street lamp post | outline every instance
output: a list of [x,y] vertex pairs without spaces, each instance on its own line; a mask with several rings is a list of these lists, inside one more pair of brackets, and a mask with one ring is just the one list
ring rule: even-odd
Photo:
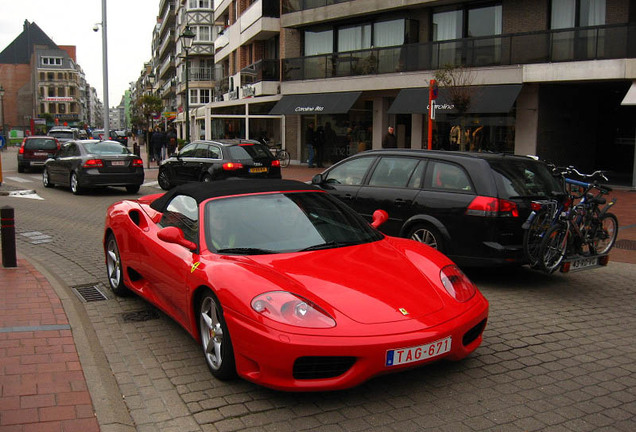
[[191,47],[195,36],[194,32],[190,29],[189,25],[186,25],[184,32],[180,35],[182,39],[182,43],[185,53],[185,116],[186,120],[185,141],[186,143],[190,143],[189,99],[189,70],[188,57],[189,51]]
[[101,24],[102,30],[102,43],[103,65],[103,102],[104,106],[103,115],[104,136],[109,140],[110,134],[109,107],[108,88],[108,66],[107,57],[108,59],[107,50],[107,0],[102,0],[102,22],[94,24],[93,30],[98,32],[98,28]]
[[5,139],[4,146],[7,148],[8,144],[6,140],[6,132],[4,123],[5,119],[4,106],[4,98],[5,92],[4,88],[0,83],[0,114],[1,112],[0,121],[0,129],[2,129],[2,135]]

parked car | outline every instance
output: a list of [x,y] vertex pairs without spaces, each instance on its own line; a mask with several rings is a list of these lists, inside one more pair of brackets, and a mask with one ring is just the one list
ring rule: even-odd
[[439,359],[460,360],[479,347],[488,316],[488,302],[469,279],[444,254],[411,240],[385,236],[374,228],[386,220],[386,212],[376,212],[372,226],[344,204],[318,188],[295,180],[241,180],[180,185],[165,193],[114,203],[107,211],[103,242],[109,286],[117,296],[132,292],[154,304],[180,324],[202,345],[204,356],[211,373],[220,380],[236,376],[274,389],[299,391],[336,390],[355,386],[374,376],[419,366]]
[[46,160],[42,177],[44,187],[51,187],[55,185],[68,186],[74,194],[80,194],[84,189],[111,186],[125,187],[129,193],[137,193],[144,180],[143,160],[132,153],[118,142],[93,140],[68,141],[53,157]]
[[89,139],[101,140],[108,139],[110,138],[105,138],[105,133],[104,129],[93,129],[90,134],[89,137]]
[[111,131],[111,135],[110,139],[118,142],[123,145],[127,147],[128,145],[128,136],[126,132],[122,130],[114,130],[116,131]]
[[55,138],[62,143],[72,140],[79,139],[79,134],[78,129],[74,128],[58,126],[54,126],[48,131],[47,135]]
[[25,170],[33,168],[42,168],[49,156],[55,154],[60,147],[60,143],[56,138],[49,136],[26,136],[23,140],[17,154],[17,168],[19,173],[25,172]]
[[531,200],[551,198],[563,190],[544,163],[530,157],[501,154],[394,149],[390,150],[373,150],[357,154],[340,162],[313,178],[312,182],[345,202],[367,219],[371,219],[374,210],[379,208],[388,211],[389,221],[380,228],[387,234],[418,240],[440,250],[460,265],[469,266],[524,264],[526,259],[523,252],[523,231],[521,227],[530,212]]
[[243,178],[281,178],[280,161],[273,156],[268,147],[257,141],[236,139],[231,140],[197,141],[190,143],[161,163],[158,174],[158,183],[162,189],[167,190],[177,185],[192,181],[206,182],[238,177]]

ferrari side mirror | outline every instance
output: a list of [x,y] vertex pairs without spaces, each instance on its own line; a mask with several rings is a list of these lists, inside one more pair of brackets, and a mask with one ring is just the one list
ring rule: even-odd
[[173,226],[162,228],[157,234],[159,239],[168,243],[172,243],[180,245],[192,251],[196,250],[197,246],[195,243],[185,238],[181,229]]
[[375,211],[374,211],[372,219],[373,219],[371,224],[374,228],[378,228],[380,226],[388,220],[388,213],[383,210],[379,209]]

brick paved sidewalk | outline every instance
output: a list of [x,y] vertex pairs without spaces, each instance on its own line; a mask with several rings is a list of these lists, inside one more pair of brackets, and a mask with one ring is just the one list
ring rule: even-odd
[[18,260],[18,266],[14,268],[0,267],[0,432],[56,431],[73,432],[91,432],[100,430],[67,317],[59,298],[46,278],[25,260]]

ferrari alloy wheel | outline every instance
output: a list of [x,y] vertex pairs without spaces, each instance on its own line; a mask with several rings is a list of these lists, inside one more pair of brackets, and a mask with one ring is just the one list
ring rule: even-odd
[[53,185],[50,181],[48,169],[46,167],[43,171],[43,176],[42,178],[43,186],[47,188],[52,187]]
[[209,368],[214,376],[219,379],[224,380],[232,378],[236,376],[234,356],[232,344],[228,330],[223,317],[223,313],[220,304],[212,292],[206,292],[203,296],[200,303],[200,311],[199,328],[204,355]]
[[205,174],[202,179],[203,182],[212,182],[212,178],[209,174]]
[[71,175],[70,182],[70,188],[73,194],[77,195],[81,193],[81,187],[80,189],[77,173],[73,172]]
[[168,190],[172,188],[172,185],[169,178],[168,174],[165,169],[160,169],[158,174],[158,178],[157,178],[159,186],[164,190]]
[[106,263],[108,279],[110,287],[114,294],[118,296],[122,296],[128,293],[128,290],[123,281],[123,268],[117,243],[113,234],[110,234],[107,239],[106,246]]
[[443,252],[443,245],[441,235],[438,230],[431,226],[422,224],[414,227],[408,234],[407,238],[423,243],[433,248]]

